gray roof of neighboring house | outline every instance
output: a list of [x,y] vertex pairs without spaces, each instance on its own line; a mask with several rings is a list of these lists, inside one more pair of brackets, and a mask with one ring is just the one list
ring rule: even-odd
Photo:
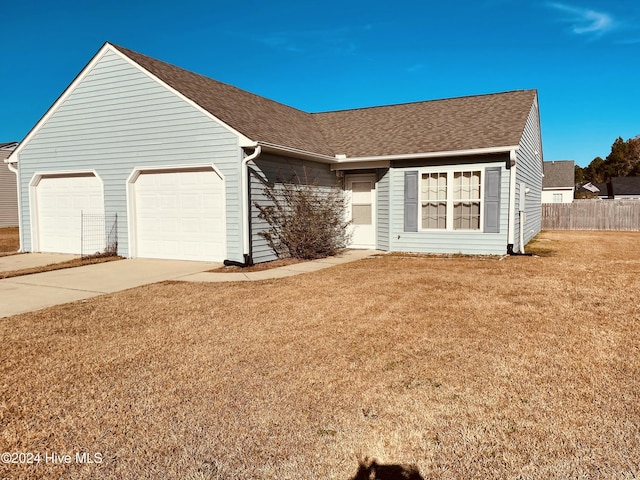
[[640,177],[611,177],[610,182],[611,188],[613,195],[640,195]]
[[608,183],[593,183],[593,185],[600,191],[596,193],[599,196],[608,196],[609,194],[609,188]]
[[5,142],[0,144],[0,168],[6,168],[4,160],[8,158],[18,144],[17,142]]
[[565,160],[561,161],[547,161],[543,162],[543,175],[542,188],[551,188],[574,187],[575,183],[575,169],[573,160]]
[[119,51],[170,86],[251,140],[326,155],[346,154],[351,157],[453,151],[518,145],[537,94],[535,90],[521,90],[501,93],[320,113],[308,113],[121,47],[113,45]]

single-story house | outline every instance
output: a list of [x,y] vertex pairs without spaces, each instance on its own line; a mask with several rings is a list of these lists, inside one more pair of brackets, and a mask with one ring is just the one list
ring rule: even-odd
[[528,90],[311,114],[106,42],[28,134],[9,159],[19,170],[21,221],[21,247],[23,251],[78,251],[80,233],[79,210],[93,214],[117,214],[118,253],[122,256],[215,261],[262,262],[276,258],[259,233],[265,227],[253,203],[264,200],[264,186],[292,177],[309,178],[320,188],[340,184],[348,198],[353,227],[352,247],[394,251],[479,254],[503,254],[521,249],[541,228],[542,147],[537,92]]
[[544,161],[543,166],[542,193],[541,198],[542,203],[572,203],[574,198],[575,186],[575,168],[573,160],[565,160],[563,161]]
[[18,213],[17,190],[16,174],[10,170],[6,164],[2,161],[8,158],[10,154],[14,151],[18,144],[17,142],[5,142],[0,144],[0,228],[10,227],[14,227],[18,226]]
[[596,183],[595,186],[598,190],[598,197],[604,199],[640,199],[640,177],[631,176],[629,177],[612,177],[608,182],[602,183]]

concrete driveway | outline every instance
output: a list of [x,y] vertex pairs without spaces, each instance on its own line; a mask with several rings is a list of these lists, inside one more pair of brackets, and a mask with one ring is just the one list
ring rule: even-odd
[[[29,275],[0,280],[0,318],[37,310],[51,306],[89,298],[166,280],[177,280],[183,277],[215,268],[222,265],[215,263],[163,260],[142,259],[128,259]],[[25,262],[38,262],[34,254],[3,257],[3,271],[14,270],[24,267]],[[43,257],[44,265],[62,260],[49,261]]]

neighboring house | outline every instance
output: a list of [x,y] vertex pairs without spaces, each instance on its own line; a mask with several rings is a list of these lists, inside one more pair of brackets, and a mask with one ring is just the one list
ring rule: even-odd
[[606,183],[593,183],[594,186],[597,190],[598,191],[593,193],[597,193],[598,198],[603,199],[608,199],[610,194],[609,191],[609,187],[610,187],[609,183],[604,182]]
[[0,143],[0,228],[10,227],[14,227],[18,226],[18,210],[17,191],[16,174],[10,170],[3,160],[7,159],[17,146],[18,142],[10,142],[6,143]]
[[573,203],[575,188],[575,169],[573,160],[567,160],[565,161],[545,161],[543,165],[542,193],[541,198],[542,203]]
[[640,177],[612,177],[609,182],[603,183],[599,183],[593,184],[599,189],[598,196],[599,198],[608,199],[640,199]]
[[397,251],[481,254],[501,254],[518,249],[540,231],[541,213],[542,150],[537,92],[530,90],[322,113],[307,113],[115,45],[106,43],[25,138],[10,159],[19,165],[22,205],[21,245],[24,251],[78,251],[79,209],[91,213],[118,213],[118,253],[124,256],[216,261],[269,261],[275,256],[259,233],[264,227],[253,202],[265,202],[264,187],[295,175],[322,188],[340,183],[347,194],[354,231],[352,247]]

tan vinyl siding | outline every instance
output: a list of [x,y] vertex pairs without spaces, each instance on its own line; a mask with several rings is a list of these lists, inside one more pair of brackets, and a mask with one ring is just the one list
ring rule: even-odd
[[491,254],[500,255],[506,253],[508,225],[508,207],[509,173],[506,167],[507,156],[489,156],[477,157],[473,161],[468,157],[440,159],[428,165],[443,165],[448,167],[453,165],[467,167],[481,163],[487,167],[500,167],[502,172],[500,184],[500,233],[441,231],[426,231],[404,232],[404,172],[418,170],[425,164],[406,162],[395,168],[390,168],[390,239],[389,250],[403,252],[463,254]]
[[516,189],[515,246],[516,251],[520,250],[519,239],[519,222],[517,217],[521,192],[519,185],[523,182],[530,191],[525,197],[525,211],[524,240],[525,246],[541,229],[541,216],[542,212],[541,201],[543,165],[542,148],[537,100],[532,106],[527,120],[517,154]]
[[337,177],[330,169],[330,165],[273,155],[262,155],[255,160],[249,163],[250,171],[251,213],[251,234],[253,262],[260,263],[277,259],[277,257],[264,238],[259,233],[268,227],[267,222],[259,218],[259,209],[255,206],[255,202],[265,206],[270,204],[264,192],[265,185],[271,185],[292,181],[316,185],[320,188],[332,187],[337,185]]
[[8,165],[3,162],[12,153],[13,149],[4,148],[0,148],[0,228],[11,227],[18,226],[18,208],[16,182],[16,174],[9,170]]
[[35,172],[94,170],[103,181],[105,212],[118,214],[119,254],[129,256],[128,239],[126,181],[136,167],[213,164],[225,178],[227,254],[230,259],[242,260],[242,252],[239,192],[240,151],[237,136],[202,112],[177,96],[114,52],[108,51],[58,107],[20,153],[21,179],[23,206],[24,246],[28,251],[31,246],[30,218],[28,185]]

